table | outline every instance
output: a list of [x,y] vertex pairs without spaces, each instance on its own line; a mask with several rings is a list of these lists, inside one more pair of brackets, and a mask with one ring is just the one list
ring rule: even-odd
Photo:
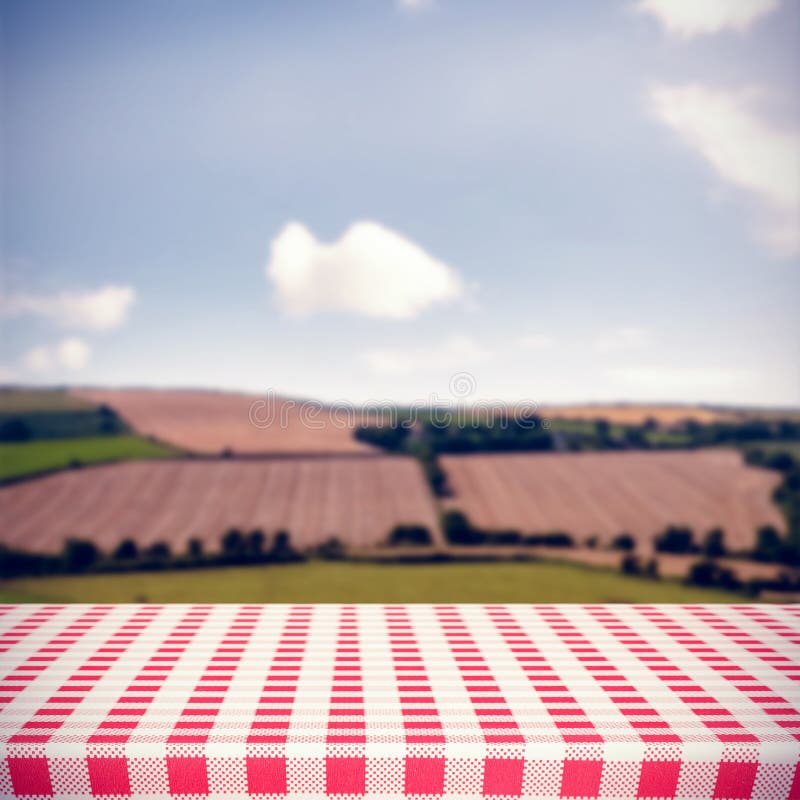
[[4,797],[341,797],[712,798],[800,799],[800,606],[743,605],[0,605],[0,794]]

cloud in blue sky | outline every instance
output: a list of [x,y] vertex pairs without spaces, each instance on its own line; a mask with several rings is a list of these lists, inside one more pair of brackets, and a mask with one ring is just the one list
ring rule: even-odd
[[51,346],[36,346],[25,353],[22,359],[22,365],[27,372],[38,373],[46,373],[59,368],[65,368],[72,371],[77,371],[85,368],[89,363],[91,356],[91,348],[84,340],[76,337],[68,337]]
[[434,305],[453,301],[464,295],[464,284],[455,269],[432,256],[412,241],[376,222],[361,221],[351,224],[337,241],[330,243],[319,242],[303,223],[293,222],[286,225],[272,241],[266,273],[273,286],[278,303],[290,315],[305,316],[324,311],[336,311],[371,317],[404,320],[413,318]]
[[655,113],[707,162],[722,180],[746,191],[757,203],[757,236],[776,254],[783,257],[792,257],[800,253],[800,131],[778,129],[753,109],[755,92],[734,92],[717,90],[698,84],[676,86],[658,85],[651,90],[651,97]]
[[725,30],[733,30],[744,34],[754,23],[777,9],[779,5],[778,0],[639,0],[634,7],[637,12],[654,15],[669,34],[686,39],[700,35],[715,34]]
[[0,294],[0,316],[11,318],[31,315],[41,317],[52,322],[61,327],[97,331],[106,331],[120,327],[127,319],[130,309],[136,298],[136,291],[130,286],[108,285],[96,290],[82,291],[66,291],[55,294],[37,294],[26,292]]
[[[617,0],[605,3],[551,3],[520,0],[304,0],[294,3],[123,3],[4,0],[0,68],[3,84],[0,191],[4,202],[0,312],[0,382],[12,374],[43,383],[79,379],[94,384],[225,387],[325,398],[418,397],[447,386],[448,374],[474,368],[482,396],[552,402],[635,399],[800,404],[797,215],[798,90],[796,35],[800,5],[789,0]],[[57,356],[59,343],[77,335],[92,349],[88,361],[73,347],[74,373]],[[32,350],[46,370],[31,374],[23,362]],[[645,336],[619,329],[646,326]]]

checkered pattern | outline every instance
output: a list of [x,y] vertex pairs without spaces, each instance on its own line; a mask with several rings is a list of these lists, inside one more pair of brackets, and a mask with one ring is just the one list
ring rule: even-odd
[[247,797],[298,798],[348,797],[569,798],[763,798],[800,798],[800,606],[509,605],[75,606],[0,606],[0,796],[92,798]]

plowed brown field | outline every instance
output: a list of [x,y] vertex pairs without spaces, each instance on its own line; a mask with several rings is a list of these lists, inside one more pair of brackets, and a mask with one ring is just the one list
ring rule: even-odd
[[[72,391],[77,397],[113,408],[138,432],[195,452],[217,455],[227,449],[243,454],[354,453],[374,452],[374,448],[355,439],[351,430],[359,420],[342,412],[334,416],[327,410],[283,398],[196,390],[173,390],[84,389]],[[271,423],[260,428],[267,418],[271,411]]]
[[355,547],[382,543],[393,526],[400,523],[423,523],[438,538],[438,516],[418,461],[403,457],[334,458],[145,462],[137,462],[68,471],[0,489],[0,543],[33,552],[59,552],[67,536],[90,539],[104,550],[112,550],[123,538],[132,538],[143,546],[159,541],[169,542],[174,553],[182,552],[191,537],[203,539],[209,552],[218,549],[221,535],[233,526],[247,532],[259,527],[268,537],[281,528],[289,532],[294,546],[305,547],[335,536]]
[[716,449],[687,452],[651,452],[471,455],[442,457],[441,461],[454,494],[445,505],[464,511],[475,525],[488,529],[515,529],[524,533],[565,531],[581,540],[594,533],[606,539],[625,531],[647,543],[669,524],[689,525],[700,538],[712,527],[720,526],[725,530],[726,544],[730,549],[747,549],[754,545],[755,528],[768,523],[783,531],[785,522],[770,496],[780,481],[780,474],[744,465],[737,451]]

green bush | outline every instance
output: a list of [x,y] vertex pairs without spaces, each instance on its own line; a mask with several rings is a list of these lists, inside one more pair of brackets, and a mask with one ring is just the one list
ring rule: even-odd
[[411,429],[408,425],[402,423],[390,424],[377,423],[370,425],[361,425],[355,429],[354,435],[357,440],[374,445],[383,449],[396,452],[403,449]]
[[709,531],[706,536],[703,547],[703,553],[710,558],[721,557],[725,555],[727,551],[724,542],[724,531],[718,527]]
[[187,548],[187,554],[190,559],[197,560],[201,559],[203,555],[203,544],[201,540],[197,538],[192,538],[188,541]]
[[115,550],[112,555],[112,559],[120,561],[128,561],[136,559],[139,555],[139,550],[136,542],[129,538],[122,541]]
[[69,539],[65,544],[63,555],[63,559],[65,571],[70,572],[83,572],[93,567],[98,561],[101,555],[99,550],[92,542],[79,539]]
[[29,425],[24,419],[17,417],[11,417],[0,422],[0,442],[24,442],[30,440],[33,434]]
[[273,545],[268,555],[270,561],[281,563],[290,563],[304,560],[300,553],[293,549],[288,532],[281,530],[276,533]]
[[800,592],[800,576],[796,576],[782,571],[777,578],[769,579],[754,579],[749,581],[747,585],[747,589],[751,594],[758,595],[761,591],[766,590],[778,592],[788,592],[795,593]]
[[658,563],[655,558],[650,558],[647,562],[644,567],[644,575],[652,579],[659,579],[660,577]]
[[716,562],[709,560],[704,560],[693,564],[686,579],[686,584],[702,587],[717,587],[733,591],[741,590],[744,586],[731,569],[720,567]]
[[144,556],[148,559],[162,562],[170,559],[171,555],[169,544],[165,542],[155,542],[144,550]]
[[793,454],[783,451],[779,451],[767,455],[763,460],[763,465],[768,468],[784,472],[789,472],[799,466]]
[[624,441],[627,447],[634,449],[648,449],[650,445],[646,432],[643,428],[631,427],[625,428],[624,437]]
[[248,555],[257,559],[263,555],[263,552],[265,540],[265,534],[259,529],[255,529],[249,533],[246,539],[245,547]]
[[643,571],[639,557],[632,554],[628,554],[622,558],[620,565],[621,572],[626,575],[641,575]]
[[682,526],[670,526],[655,540],[655,549],[659,552],[665,552],[683,554],[699,552],[699,548],[694,544],[693,537],[693,533],[690,528]]
[[451,510],[444,513],[442,517],[442,528],[447,539],[451,544],[458,545],[475,545],[484,543],[486,540],[486,535],[481,531],[473,527],[464,513],[457,510]]
[[447,497],[450,493],[450,489],[447,482],[447,477],[435,454],[432,454],[421,458],[422,466],[429,484],[432,490],[437,497]]
[[522,543],[523,539],[521,534],[519,531],[510,530],[506,531],[499,531],[487,533],[487,543],[497,545],[518,545]]
[[636,542],[630,534],[625,533],[621,533],[612,540],[611,546],[615,549],[625,551],[630,551],[634,550],[636,546]]
[[432,538],[430,532],[427,527],[420,525],[397,525],[391,531],[388,542],[391,546],[406,545],[415,545],[420,546],[432,544]]
[[15,550],[0,544],[0,577],[11,578],[26,575],[47,575],[62,572],[64,568],[63,557],[29,553]]
[[333,561],[344,560],[347,556],[347,549],[344,543],[337,537],[331,537],[317,547],[315,552],[318,557],[327,560],[335,560]]
[[230,559],[242,558],[246,552],[245,543],[245,538],[240,530],[234,528],[227,531],[222,538],[222,554]]
[[757,540],[756,547],[752,554],[754,559],[762,561],[779,561],[784,544],[780,534],[777,529],[770,525],[766,525],[758,528],[756,536]]
[[523,542],[527,545],[535,545],[555,547],[573,547],[575,544],[573,538],[567,533],[557,531],[543,534],[532,534],[524,537]]

